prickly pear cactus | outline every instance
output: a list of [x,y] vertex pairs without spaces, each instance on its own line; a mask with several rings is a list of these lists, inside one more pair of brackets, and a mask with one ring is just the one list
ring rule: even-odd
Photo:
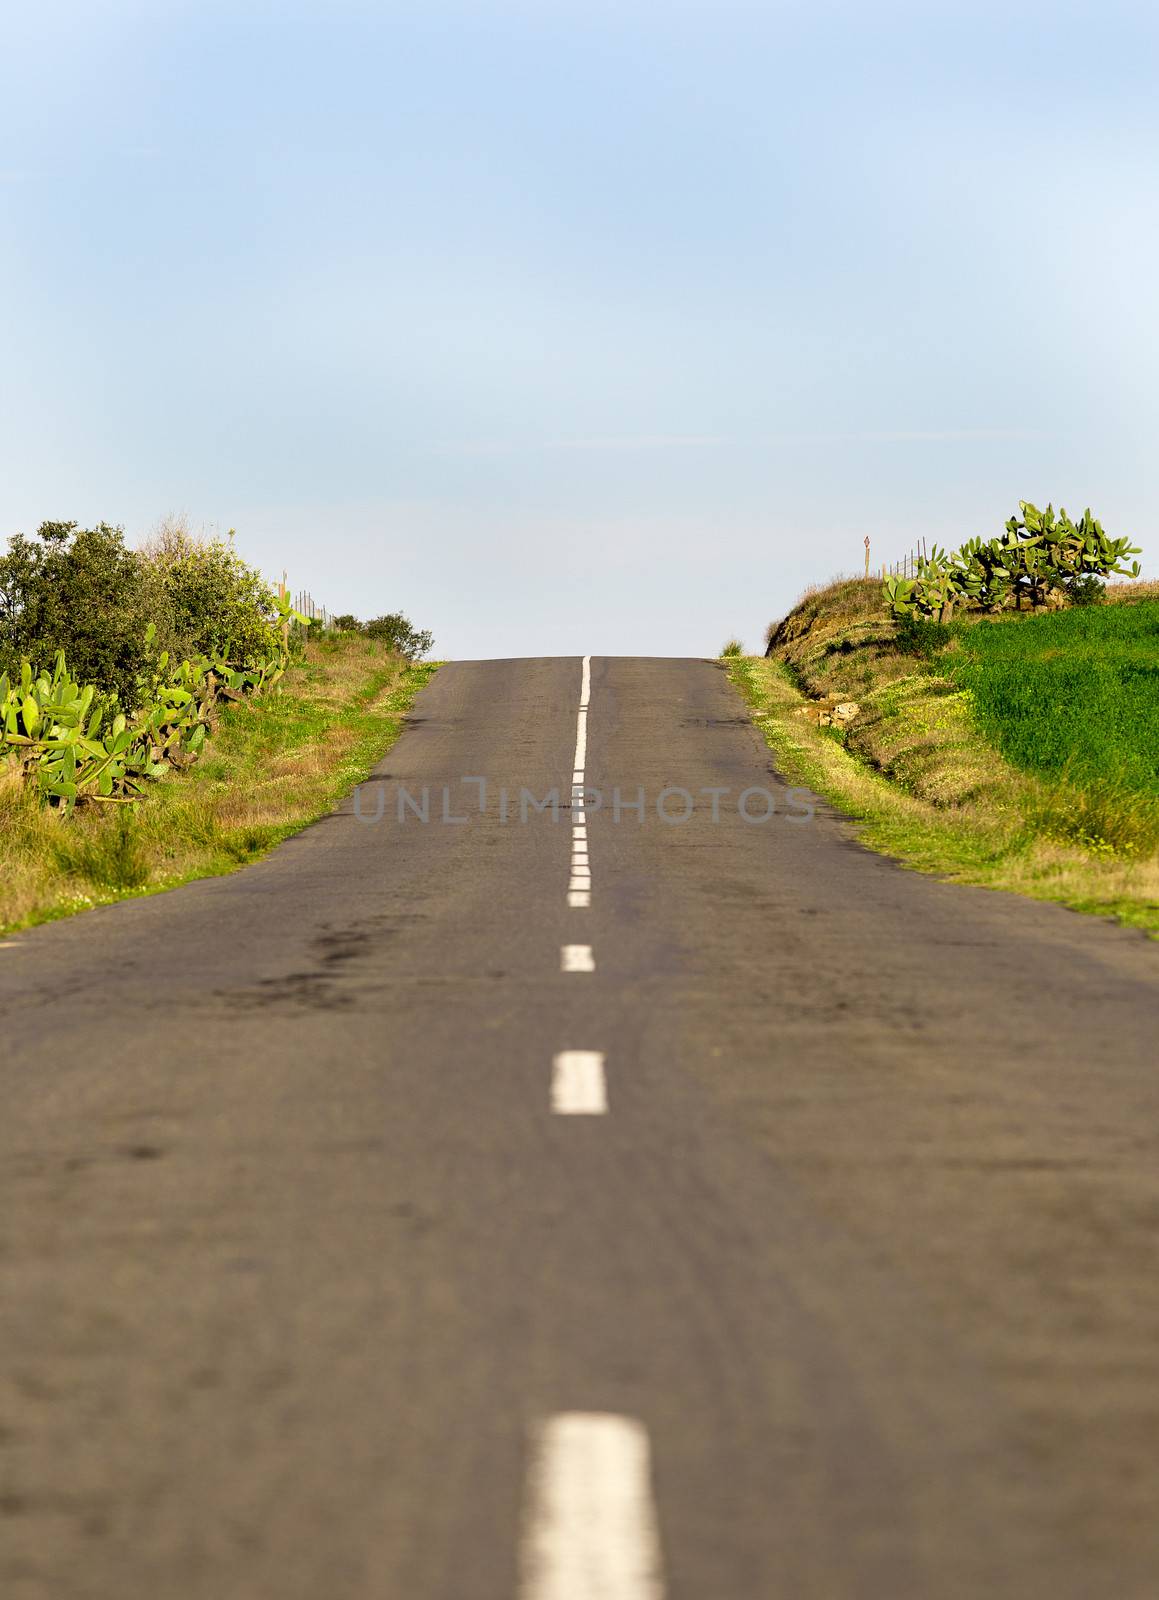
[[[0,760],[37,785],[43,799],[67,812],[81,802],[126,802],[137,798],[151,781],[190,765],[205,747],[215,704],[269,691],[281,680],[287,662],[284,648],[252,665],[236,667],[223,657],[204,657],[171,666],[166,653],[155,659],[150,680],[142,685],[142,707],[130,718],[119,711],[109,719],[93,685],[81,685],[69,675],[63,653],[58,654],[51,674],[36,672],[28,661],[22,662],[18,682],[0,674]],[[286,620],[308,625],[308,620],[286,607]]]
[[920,558],[913,578],[886,578],[884,595],[895,616],[949,619],[956,606],[993,612],[1009,608],[1034,610],[1064,604],[1068,585],[1086,576],[1140,576],[1139,562],[1127,560],[1141,552],[1127,537],[1110,539],[1088,508],[1077,524],[1061,508],[1057,515],[1049,504],[1043,512],[1029,502],[1020,502],[1020,514],[1007,520],[1004,534],[987,541],[972,538],[951,556],[935,546],[928,558]]

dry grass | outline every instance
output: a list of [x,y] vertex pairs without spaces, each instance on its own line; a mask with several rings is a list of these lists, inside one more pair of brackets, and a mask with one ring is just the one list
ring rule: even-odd
[[352,637],[309,643],[305,659],[288,671],[281,693],[223,710],[202,760],[185,775],[163,780],[132,806],[88,805],[67,818],[40,805],[34,792],[9,773],[0,775],[0,930],[45,920],[133,894],[148,893],[199,877],[227,871],[249,861],[326,811],[370,770],[400,731],[405,710],[433,668],[411,666],[372,641]]
[[1159,579],[1141,579],[1108,584],[1106,588],[1106,600],[1110,603],[1133,603],[1146,600],[1159,600]]

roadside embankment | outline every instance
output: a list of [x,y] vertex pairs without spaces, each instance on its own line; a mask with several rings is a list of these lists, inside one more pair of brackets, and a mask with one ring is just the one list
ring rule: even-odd
[[932,622],[892,619],[877,581],[850,578],[810,591],[770,633],[767,656],[730,661],[729,670],[787,775],[812,786],[861,823],[865,842],[925,871],[1055,901],[1159,932],[1159,603],[1152,585],[1116,585],[1107,591],[1110,603],[1042,614]]
[[0,931],[36,923],[131,895],[155,892],[195,878],[225,873],[254,859],[326,812],[369,772],[397,737],[414,696],[436,668],[407,661],[374,640],[355,634],[309,640],[303,659],[290,664],[277,692],[220,709],[202,758],[186,772],[164,779],[132,804],[87,804],[68,815],[41,802],[35,789],[13,773],[0,775]]

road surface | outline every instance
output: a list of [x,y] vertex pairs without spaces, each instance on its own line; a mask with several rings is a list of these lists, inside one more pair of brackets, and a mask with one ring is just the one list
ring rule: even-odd
[[[595,657],[449,664],[421,694],[406,732],[357,800],[245,871],[11,937],[0,950],[0,1592],[9,1600],[969,1600],[1152,1600],[1159,1591],[1159,948],[1138,935],[1052,907],[922,878],[862,849],[841,817],[786,792],[722,671],[710,662]],[[559,820],[518,800],[560,791]]]

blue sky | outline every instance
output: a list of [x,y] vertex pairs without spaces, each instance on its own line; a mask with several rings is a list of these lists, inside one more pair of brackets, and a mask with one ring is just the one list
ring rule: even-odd
[[477,0],[167,3],[0,0],[0,534],[57,518],[120,521],[134,539],[171,511],[211,528],[236,527],[242,553],[338,610],[405,610],[449,656],[596,653],[712,654],[734,632],[753,648],[806,584],[858,565],[868,533],[875,561],[899,557],[918,536],[944,543],[997,531],[1020,497],[1094,509],[1110,532],[1136,535],[1148,573],[1159,571],[1159,272],[1159,8],[1139,4],[750,3],[739,0]]

